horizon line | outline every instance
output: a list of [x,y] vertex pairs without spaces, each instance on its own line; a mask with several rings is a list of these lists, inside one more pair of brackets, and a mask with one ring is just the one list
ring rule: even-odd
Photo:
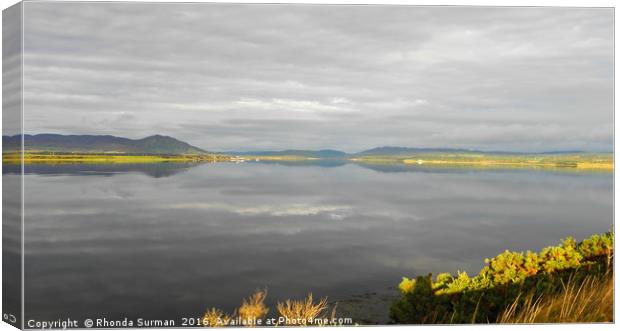
[[261,149],[245,150],[241,148],[236,149],[213,149],[198,147],[184,140],[179,139],[174,136],[162,134],[153,134],[145,136],[141,138],[130,138],[109,134],[71,134],[49,133],[23,133],[12,135],[2,135],[2,137],[12,137],[30,135],[30,136],[43,135],[74,136],[94,136],[122,138],[132,140],[142,140],[151,137],[168,137],[177,140],[208,152],[223,153],[227,153],[234,152],[238,154],[256,152],[274,152],[297,151],[311,151],[315,152],[322,151],[333,151],[348,154],[359,154],[373,149],[386,148],[398,148],[428,150],[451,150],[469,152],[492,153],[536,154],[565,153],[614,153],[614,149],[610,150],[587,150],[575,148],[548,150],[539,151],[507,150],[498,149],[486,150],[481,148],[459,147],[415,147],[399,145],[384,145],[380,146],[376,145],[372,147],[362,149],[356,152],[350,152],[330,147],[313,149],[303,148],[267,149]]

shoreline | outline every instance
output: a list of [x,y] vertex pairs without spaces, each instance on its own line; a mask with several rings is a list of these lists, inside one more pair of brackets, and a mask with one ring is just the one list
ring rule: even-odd
[[[221,162],[234,162],[233,158],[229,156],[215,154],[195,155],[137,155],[115,154],[88,154],[84,153],[40,154],[28,153],[23,156],[23,160],[24,164],[82,164],[86,163],[93,164],[119,164],[142,163],[168,163]],[[21,164],[21,158],[19,154],[15,153],[3,154],[2,162],[9,164]]]
[[[610,172],[614,171],[613,155],[601,154],[584,154],[553,156],[525,155],[426,155],[398,157],[394,156],[371,156],[344,158],[327,158],[293,155],[263,156],[253,155],[243,155],[235,156],[219,154],[155,155],[140,155],[104,153],[26,153],[23,157],[24,164],[79,164],[83,163],[104,164],[155,163],[199,163],[230,162],[234,163],[267,161],[284,162],[295,162],[333,160],[340,160],[344,162],[370,164],[399,165],[415,167],[490,169],[529,169],[583,171]],[[10,164],[20,164],[22,160],[19,153],[3,153],[3,163]]]

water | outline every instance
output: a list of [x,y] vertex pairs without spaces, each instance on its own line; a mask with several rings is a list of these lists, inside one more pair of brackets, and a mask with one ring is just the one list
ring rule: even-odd
[[[365,293],[393,293],[402,276],[461,270],[474,274],[481,268],[484,259],[506,250],[539,249],[571,234],[579,239],[609,229],[613,221],[612,174],[523,170],[483,170],[419,168],[404,166],[369,166],[341,163],[260,163],[226,164],[204,164],[28,166],[25,181],[25,276],[26,319],[89,318],[161,318],[198,317],[210,306],[231,311],[256,288],[269,288],[268,303],[287,298],[300,298],[310,292],[336,301]],[[15,177],[10,167],[5,167],[5,178]]]

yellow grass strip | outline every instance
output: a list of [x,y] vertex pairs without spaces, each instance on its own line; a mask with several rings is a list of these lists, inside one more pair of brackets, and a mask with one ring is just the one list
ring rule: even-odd
[[[203,155],[133,155],[105,154],[29,154],[24,155],[23,160],[25,164],[56,164],[79,163],[151,163],[174,162],[215,162],[230,161],[230,157],[222,155],[209,154]],[[16,153],[10,154],[3,154],[3,163],[12,164],[17,164],[21,163],[21,159],[20,155]]]

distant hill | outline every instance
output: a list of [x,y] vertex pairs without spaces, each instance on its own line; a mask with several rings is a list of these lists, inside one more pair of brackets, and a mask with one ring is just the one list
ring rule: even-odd
[[443,148],[415,148],[401,147],[385,146],[371,149],[355,154],[358,155],[382,155],[389,156],[396,155],[407,155],[425,153],[471,153],[478,152],[483,153],[480,151],[465,149]]
[[340,151],[327,149],[321,150],[293,150],[271,151],[259,151],[251,152],[253,151],[239,152],[235,151],[225,152],[225,154],[240,155],[269,156],[291,156],[291,155],[307,157],[326,158],[344,158],[348,156],[348,154],[344,152]]
[[[107,135],[71,135],[49,134],[39,134],[35,135],[24,135],[26,150],[31,151],[56,152],[100,153],[155,154],[204,154],[209,152],[169,136],[155,135],[140,139],[131,139]],[[383,146],[356,153],[347,153],[333,149],[311,150],[301,150],[295,149],[276,151],[232,151],[224,153],[231,155],[280,156],[299,156],[311,158],[332,159],[344,159],[357,156],[407,156],[419,154],[452,153],[509,154],[515,155],[520,154],[570,154],[583,153],[579,151],[552,151],[540,153],[526,153],[495,151],[486,151],[452,148],[418,148],[387,146]],[[4,152],[14,151],[20,148],[19,136],[3,136],[2,143]]]
[[[169,136],[155,135],[140,139],[131,139],[107,135],[71,135],[49,134],[39,134],[35,135],[24,135],[25,150],[30,151],[61,152],[94,153],[113,152],[119,153],[138,154],[202,154],[207,152],[201,149]],[[19,149],[20,145],[20,141],[19,136],[3,136],[3,149],[5,152]]]
[[503,155],[529,155],[538,154],[542,155],[557,154],[571,154],[584,153],[581,151],[554,151],[535,153],[512,152],[500,151],[486,151],[469,149],[455,148],[419,148],[388,146],[384,146],[366,150],[358,153],[348,153],[336,150],[327,149],[321,150],[300,150],[264,151],[231,151],[225,152],[225,154],[236,155],[273,156],[294,156],[312,157],[328,159],[339,159],[351,157],[376,156],[409,156],[419,154],[444,154],[453,153],[466,154],[471,153],[492,155],[490,154]]
[[583,151],[575,150],[557,151],[535,152],[528,153],[524,152],[490,151],[492,150],[487,151],[470,149],[454,148],[416,148],[402,147],[384,146],[363,151],[355,154],[355,155],[366,156],[371,155],[394,156],[403,156],[419,154],[433,154],[456,153],[466,154],[469,153],[493,155],[537,155],[572,154],[584,153]]

